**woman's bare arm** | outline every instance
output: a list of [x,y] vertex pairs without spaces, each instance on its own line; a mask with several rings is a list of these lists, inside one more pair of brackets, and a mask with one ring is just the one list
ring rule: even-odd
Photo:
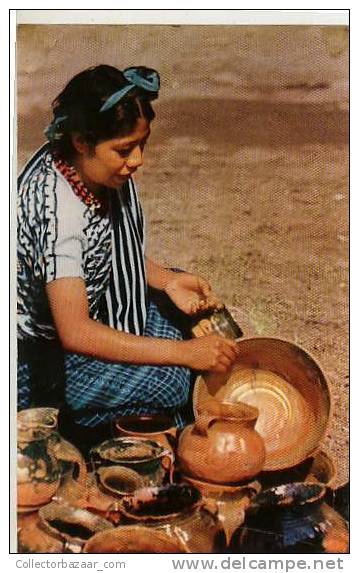
[[159,290],[164,291],[169,283],[176,277],[177,273],[165,268],[157,263],[146,257],[146,269],[147,281],[150,286]]
[[89,355],[104,360],[137,364],[168,365],[174,365],[185,366],[200,370],[209,370],[223,372],[229,368],[235,358],[235,347],[234,343],[213,335],[199,339],[187,341],[166,340],[162,339],[135,335],[118,331],[110,327],[92,320],[89,316],[87,295],[84,281],[80,278],[62,278],[49,283],[46,288],[50,306],[58,334],[63,347],[69,351]]

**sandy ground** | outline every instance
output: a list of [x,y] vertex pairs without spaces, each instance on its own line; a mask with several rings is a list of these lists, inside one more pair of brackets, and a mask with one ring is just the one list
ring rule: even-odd
[[226,304],[237,308],[246,315],[250,328],[258,334],[288,339],[304,347],[322,367],[332,388],[333,415],[323,447],[334,457],[338,466],[338,485],[348,479],[348,93],[348,42],[346,29],[331,27],[142,27],[51,27],[21,26],[18,36],[18,167],[43,140],[42,132],[50,117],[48,105],[70,76],[85,67],[102,62],[123,66],[141,63],[160,69],[162,80],[161,98],[156,104],[157,115],[143,168],[137,177],[147,219],[148,254],[161,262],[200,273],[211,281],[213,287]]

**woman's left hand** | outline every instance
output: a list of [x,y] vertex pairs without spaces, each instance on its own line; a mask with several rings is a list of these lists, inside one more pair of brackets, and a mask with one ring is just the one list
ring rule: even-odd
[[210,286],[207,281],[200,277],[189,273],[182,272],[175,273],[164,289],[166,293],[175,305],[181,310],[187,314],[192,315],[203,310],[219,308],[223,306],[212,291]]

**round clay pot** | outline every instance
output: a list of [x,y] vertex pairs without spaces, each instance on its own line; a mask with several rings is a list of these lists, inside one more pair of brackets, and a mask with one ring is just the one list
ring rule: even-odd
[[118,417],[115,422],[115,433],[121,437],[137,437],[153,441],[162,446],[167,450],[174,451],[177,433],[177,428],[173,426],[172,418],[164,415],[154,414],[152,415],[131,415]]
[[231,549],[235,552],[252,553],[348,553],[349,539],[348,525],[344,518],[328,505],[324,500],[326,489],[324,485],[319,483],[296,482],[271,488],[260,493],[252,502],[247,511],[244,525],[240,528],[238,536],[232,539],[232,545]]
[[314,456],[310,457],[297,465],[284,470],[266,472],[262,472],[258,478],[261,484],[263,489],[266,489],[288,483],[303,481],[304,482],[318,482],[332,487],[336,479],[337,472],[335,462],[328,454],[323,451],[319,450]]
[[166,484],[168,485],[156,488],[144,488],[133,495],[122,499],[121,513],[130,525],[131,522],[169,535],[171,539],[179,541],[184,551],[188,553],[209,553],[222,551],[225,547],[225,542],[223,529],[218,519],[218,511],[216,506],[202,499],[200,492],[192,486],[183,484]]
[[159,444],[151,440],[144,439],[137,437],[117,437],[104,442],[91,449],[90,454],[93,469],[96,474],[99,468],[110,466],[116,466],[128,469],[137,474],[144,484],[148,486],[152,486],[161,485],[168,476],[171,480],[174,457],[173,451],[166,449]]
[[73,498],[77,500],[83,495],[86,487],[87,472],[83,458],[76,448],[61,437],[57,430],[57,424],[58,410],[54,408],[35,408],[19,411],[17,417],[17,502],[19,510],[36,509],[49,502],[55,494],[67,499]]
[[262,470],[265,459],[265,451],[263,439],[254,429],[258,415],[258,410],[245,404],[220,403],[213,399],[204,405],[196,421],[184,429],[179,439],[177,457],[181,469],[184,474],[209,482],[226,484],[240,482],[254,477]]
[[126,525],[128,526],[121,526],[111,531],[107,531],[96,534],[84,545],[83,553],[102,553],[106,554],[115,553],[186,553],[186,547],[179,538],[171,536],[163,532],[148,528],[149,527]]

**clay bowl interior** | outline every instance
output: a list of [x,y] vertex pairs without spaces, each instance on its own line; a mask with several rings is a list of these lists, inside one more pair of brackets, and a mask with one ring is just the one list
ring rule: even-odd
[[186,553],[179,540],[174,539],[160,531],[156,531],[147,527],[125,525],[127,526],[120,526],[114,530],[98,533],[91,538],[85,545],[83,549],[83,553],[177,553]]
[[121,463],[142,463],[151,459],[156,459],[162,455],[164,450],[160,445],[153,441],[136,437],[117,437],[106,441],[92,449],[90,453],[92,459],[95,463],[99,461],[110,464]]
[[264,440],[266,449],[265,471],[274,471],[283,470],[298,465],[312,455],[317,449],[325,433],[330,415],[330,392],[323,372],[313,359],[302,349],[296,345],[280,339],[258,337],[239,341],[237,362],[230,376],[213,378],[198,377],[195,385],[193,399],[195,415],[199,414],[201,407],[210,395],[222,402],[243,402],[258,408],[259,412],[256,429]]
[[97,472],[98,480],[103,490],[108,493],[122,496],[123,495],[127,495],[145,486],[145,481],[140,474],[129,468],[118,466],[106,466],[98,468]]

